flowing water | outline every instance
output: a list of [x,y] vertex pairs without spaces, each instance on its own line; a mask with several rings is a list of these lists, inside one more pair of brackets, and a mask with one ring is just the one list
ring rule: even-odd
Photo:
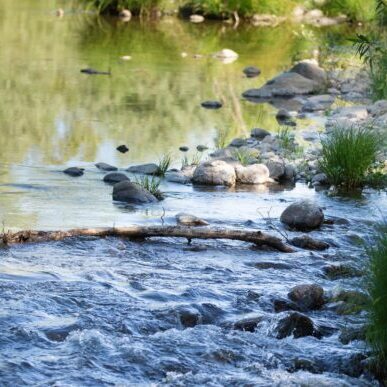
[[[101,239],[85,238],[2,249],[0,255],[0,385],[42,385],[65,386],[138,385],[332,386],[377,385],[362,368],[367,348],[362,340],[344,344],[339,339],[341,330],[359,327],[367,319],[365,313],[337,314],[334,304],[308,314],[318,326],[331,333],[319,339],[313,337],[276,339],[274,326],[287,313],[273,313],[273,299],[286,296],[292,285],[318,282],[328,294],[363,288],[362,277],[331,280],[322,274],[325,266],[336,263],[348,264],[361,271],[367,263],[361,242],[371,235],[373,224],[387,208],[385,194],[368,190],[358,197],[330,197],[299,184],[294,187],[206,189],[163,182],[161,188],[167,197],[159,204],[140,208],[112,203],[111,187],[102,182],[103,173],[94,168],[94,162],[107,162],[122,168],[134,163],[154,161],[169,151],[179,165],[178,146],[214,145],[214,138],[220,130],[230,138],[247,134],[252,127],[263,127],[276,132],[275,109],[268,105],[255,105],[239,97],[245,89],[260,85],[299,58],[309,55],[314,48],[341,41],[347,32],[345,27],[321,31],[286,25],[271,30],[215,24],[193,25],[168,17],[157,23],[122,22],[98,18],[91,14],[68,11],[64,18],[55,18],[55,1],[2,0],[0,4],[1,31],[0,70],[1,96],[0,217],[6,229],[63,229],[75,227],[173,223],[176,212],[191,212],[218,226],[266,230],[276,234],[279,215],[288,204],[299,198],[314,198],[324,209],[326,216],[337,220],[311,235],[329,241],[332,247],[324,253],[301,251],[291,254],[254,250],[247,243],[219,241],[193,242],[192,247],[178,239],[156,239],[142,243],[111,238]],[[251,316],[263,316],[255,333],[232,330],[233,322]],[[239,60],[225,65],[208,55],[223,48],[231,48],[240,54]],[[200,109],[201,100],[222,99],[226,106],[218,112]],[[86,175],[72,179],[61,172],[66,166],[84,166]],[[263,75],[255,79],[242,78],[243,67],[257,64]],[[79,71],[86,67],[112,71],[112,76],[89,76]],[[198,325],[187,328],[184,323],[186,314],[198,316]],[[131,150],[123,156],[114,149],[125,142]],[[131,61],[120,60],[122,55],[131,55]]]

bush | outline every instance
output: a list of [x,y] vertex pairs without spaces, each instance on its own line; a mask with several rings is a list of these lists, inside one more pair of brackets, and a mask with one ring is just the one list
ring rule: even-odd
[[373,350],[375,357],[375,362],[374,366],[378,377],[384,380],[387,376],[387,224],[385,223],[380,229],[377,238],[373,245],[366,250],[370,258],[369,292],[371,299],[369,318],[369,323],[367,331],[367,340]]
[[342,186],[347,189],[351,189],[361,186],[364,182],[365,176],[368,170],[374,162],[379,146],[379,140],[377,136],[371,132],[369,128],[358,129],[353,127],[349,128],[344,128],[336,127],[326,138],[322,140],[322,158],[320,162],[320,168],[327,176],[331,184],[333,184],[338,187]]
[[346,15],[353,21],[367,21],[372,20],[375,16],[375,3],[371,0],[327,0],[322,6],[321,8],[323,12],[330,16],[336,16],[342,14]]

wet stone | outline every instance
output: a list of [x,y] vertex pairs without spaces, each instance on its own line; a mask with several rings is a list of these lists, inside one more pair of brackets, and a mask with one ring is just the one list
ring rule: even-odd
[[208,109],[219,109],[223,106],[221,102],[217,101],[205,101],[201,103],[201,105],[202,107]]
[[125,153],[129,151],[129,148],[125,145],[121,145],[119,146],[115,149],[121,153]]
[[258,325],[263,319],[263,316],[256,316],[258,317],[253,317],[240,320],[234,323],[233,328],[236,330],[251,332],[254,332]]
[[253,66],[249,66],[243,69],[243,73],[245,74],[247,78],[251,78],[256,77],[260,75],[261,71],[259,68]]
[[303,310],[309,310],[320,309],[324,303],[324,291],[322,287],[318,285],[314,284],[308,284],[304,285],[298,285],[292,288],[288,295],[289,299],[295,303]]
[[328,265],[324,267],[323,266],[323,271],[326,277],[333,280],[341,278],[346,278],[363,276],[361,275],[365,274],[361,271],[353,267],[341,264],[335,264],[333,265]]
[[291,244],[295,246],[303,249],[314,250],[320,250],[318,251],[324,250],[329,248],[329,244],[323,241],[318,240],[310,237],[311,236],[305,235],[301,235],[290,240]]
[[313,336],[318,337],[320,336],[314,325],[313,321],[308,317],[298,312],[292,312],[285,317],[280,320],[276,328],[276,336],[279,340],[289,336],[293,336],[294,338],[298,338],[308,336]]
[[130,181],[130,180],[127,175],[123,174],[125,173],[111,172],[113,173],[109,173],[104,176],[103,181],[106,183],[114,184],[118,183],[122,181]]
[[145,164],[130,166],[127,170],[128,172],[141,174],[150,175],[154,175],[158,173],[159,172],[159,168],[157,164],[151,163],[147,163],[149,164]]
[[117,171],[118,168],[116,167],[103,162],[99,162],[101,163],[96,163],[95,166],[99,169],[103,171]]
[[74,177],[78,177],[83,175],[84,173],[84,168],[72,167],[66,169],[62,172],[70,176]]

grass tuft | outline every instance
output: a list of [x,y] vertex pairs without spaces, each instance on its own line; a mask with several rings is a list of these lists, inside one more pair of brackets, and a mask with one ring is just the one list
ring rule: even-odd
[[370,269],[368,289],[371,298],[368,329],[367,330],[367,340],[373,351],[375,356],[375,363],[373,367],[378,377],[385,380],[387,377],[387,225],[385,222],[380,228],[375,241],[367,250],[368,255],[370,259]]
[[327,176],[331,184],[338,187],[342,186],[346,189],[352,189],[363,185],[366,173],[373,163],[374,163],[379,146],[379,138],[368,128],[359,129],[354,127],[348,128],[344,128],[336,127],[322,142],[322,157],[320,163],[320,168]]
[[157,175],[161,177],[164,177],[170,166],[172,161],[171,155],[168,153],[167,153],[160,158],[158,165],[158,171]]
[[233,151],[233,157],[238,161],[244,166],[246,166],[252,164],[252,163],[257,161],[257,160],[253,155],[251,150],[250,149],[242,148],[238,148]]
[[143,175],[145,176],[135,177],[135,182],[143,188],[152,194],[158,199],[161,200],[163,199],[163,195],[159,188],[161,181],[155,176],[151,176]]

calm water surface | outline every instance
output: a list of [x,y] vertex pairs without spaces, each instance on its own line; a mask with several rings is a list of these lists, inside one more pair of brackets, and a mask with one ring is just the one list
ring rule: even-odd
[[[258,29],[246,26],[236,29],[226,25],[193,25],[166,18],[158,23],[121,22],[70,11],[62,20],[54,17],[55,1],[2,0],[0,4],[0,79],[1,89],[0,218],[7,229],[61,229],[75,227],[139,224],[160,224],[163,212],[167,223],[173,225],[176,212],[189,211],[216,225],[277,231],[264,218],[270,214],[277,228],[279,215],[288,204],[299,198],[313,198],[324,208],[327,216],[347,219],[311,234],[330,242],[333,247],[323,254],[300,251],[289,255],[252,250],[249,245],[237,242],[193,242],[201,251],[188,250],[185,240],[159,240],[137,243],[115,239],[76,239],[55,243],[14,247],[0,251],[0,385],[100,386],[104,385],[243,386],[368,386],[376,383],[361,371],[366,347],[361,340],[344,345],[339,341],[340,329],[360,326],[365,320],[365,314],[339,315],[327,308],[309,314],[317,325],[333,328],[332,334],[320,340],[311,337],[275,339],[274,327],[283,314],[273,313],[273,297],[285,297],[292,285],[319,282],[329,294],[343,289],[360,290],[363,279],[355,278],[332,281],[323,276],[323,266],[341,262],[362,270],[366,262],[360,241],[368,239],[374,223],[386,209],[386,194],[370,191],[357,198],[330,197],[301,185],[285,188],[202,189],[163,183],[166,200],[145,209],[114,204],[111,199],[112,188],[101,181],[103,174],[94,167],[94,162],[109,162],[123,169],[134,163],[156,161],[161,155],[171,151],[176,167],[180,162],[179,146],[204,144],[213,149],[215,135],[222,129],[229,138],[247,134],[254,126],[276,131],[275,109],[267,105],[255,105],[240,98],[242,91],[260,85],[297,59],[310,56],[311,50],[345,37],[345,29],[313,30],[287,25],[274,29]],[[262,315],[264,320],[255,333],[234,331],[230,325],[240,318]],[[224,48],[231,48],[240,54],[239,60],[226,65],[207,55]],[[183,310],[200,314],[201,325],[184,329],[180,319]],[[226,106],[218,112],[200,109],[200,101],[221,98]],[[85,176],[75,179],[60,173],[65,167],[77,165],[85,167]],[[242,78],[242,69],[249,64],[260,67],[263,75],[255,79]],[[79,72],[86,67],[112,71],[112,76],[88,76]],[[286,269],[258,269],[254,265],[259,262],[287,263]],[[125,142],[131,150],[123,156],[114,149]],[[309,364],[308,370],[299,370],[296,366],[301,360]],[[122,55],[132,55],[131,61],[119,60]],[[194,60],[194,54],[204,55]]]

